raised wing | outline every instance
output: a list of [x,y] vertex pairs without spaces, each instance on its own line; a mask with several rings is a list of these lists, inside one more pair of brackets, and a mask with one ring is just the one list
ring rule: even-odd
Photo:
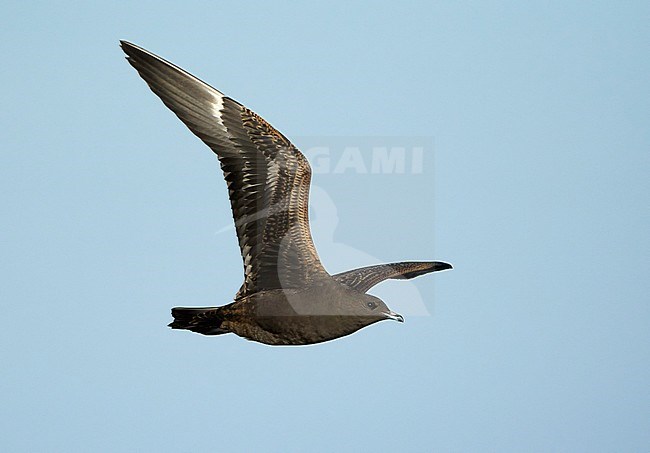
[[236,297],[242,297],[262,290],[301,287],[318,277],[327,275],[319,259],[310,234],[308,216],[308,203],[311,169],[307,160],[285,137],[255,113],[180,68],[141,48],[121,40],[121,47],[127,55],[127,59],[149,86],[192,132],[211,148],[218,158],[226,180],[244,267],[244,282]]
[[388,279],[409,279],[432,272],[453,268],[450,264],[442,262],[401,262],[399,263],[394,263],[370,266],[348,271],[334,275],[334,279],[363,293],[367,292],[371,288],[381,282]]

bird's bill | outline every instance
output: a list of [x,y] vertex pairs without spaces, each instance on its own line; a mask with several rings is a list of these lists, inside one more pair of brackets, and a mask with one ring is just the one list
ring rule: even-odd
[[404,318],[399,314],[396,313],[392,311],[388,311],[390,312],[383,313],[386,319],[389,319],[394,320],[400,322],[404,322]]

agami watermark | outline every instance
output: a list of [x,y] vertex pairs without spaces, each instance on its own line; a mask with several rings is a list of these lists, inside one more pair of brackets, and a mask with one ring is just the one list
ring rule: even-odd
[[375,175],[402,174],[410,174],[414,175],[424,173],[425,163],[425,156],[432,155],[433,147],[433,138],[420,137],[301,137],[295,141],[310,162],[313,174],[371,174]]

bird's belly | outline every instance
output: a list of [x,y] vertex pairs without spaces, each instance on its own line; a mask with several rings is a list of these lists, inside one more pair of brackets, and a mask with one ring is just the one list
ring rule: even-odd
[[[227,309],[233,316],[227,316],[226,322],[222,326],[242,337],[270,345],[304,345],[324,342],[348,335],[363,327],[353,322],[349,316],[343,316],[334,309],[315,291],[287,292],[279,290],[275,290],[262,293],[258,293],[248,298],[234,303]],[[316,299],[320,303],[313,303]]]
[[343,328],[338,316],[306,316],[294,315],[292,316],[261,316],[250,319],[251,322],[233,324],[228,326],[229,330],[244,338],[271,345],[304,345],[320,343],[348,335],[359,329],[347,329]]

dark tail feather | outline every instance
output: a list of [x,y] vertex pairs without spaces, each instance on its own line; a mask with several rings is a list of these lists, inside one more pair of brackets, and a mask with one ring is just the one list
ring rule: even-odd
[[173,329],[183,329],[188,330],[206,335],[216,335],[228,333],[228,331],[220,328],[223,320],[220,314],[220,309],[210,307],[196,308],[174,307],[171,312],[175,320],[167,326]]

